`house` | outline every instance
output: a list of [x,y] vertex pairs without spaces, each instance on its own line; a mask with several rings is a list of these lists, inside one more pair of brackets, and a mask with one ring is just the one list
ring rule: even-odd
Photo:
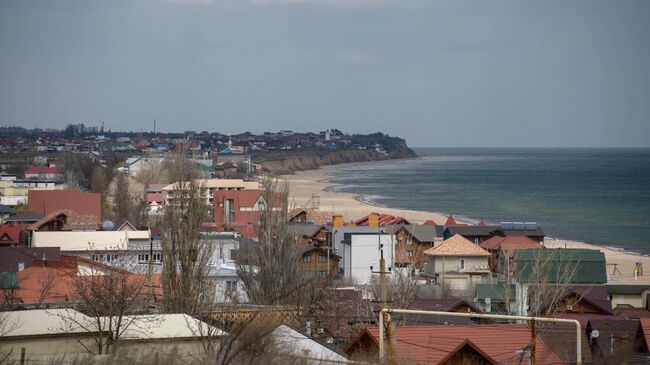
[[452,226],[446,225],[444,230],[443,237],[445,240],[450,238],[458,234],[476,245],[480,244],[493,236],[492,232],[498,227],[494,226],[489,226],[467,225],[454,225]]
[[428,258],[427,264],[425,268],[426,275],[433,277],[436,282],[441,285],[448,285],[453,291],[467,291],[477,284],[490,273],[488,260],[491,255],[485,250],[460,235],[456,235],[444,241],[439,245],[424,252]]
[[376,325],[377,322],[376,305],[373,301],[374,296],[370,293],[356,287],[339,287],[337,288],[327,288],[323,300],[319,301],[312,327],[315,329],[313,337],[327,343],[331,343],[339,347],[343,347],[358,333],[359,329],[369,325]]
[[288,362],[293,355],[298,361],[302,364],[316,365],[334,363],[341,364],[349,363],[347,357],[341,353],[316,341],[312,338],[283,324],[277,327],[270,333],[268,337],[278,351],[282,352],[289,356]]
[[40,248],[30,247],[0,247],[0,272],[19,272],[32,266],[33,260],[54,261],[58,261],[60,258],[60,249],[56,247]]
[[526,236],[542,244],[544,241],[545,234],[540,226],[533,222],[502,222],[499,226],[489,225],[445,225],[444,238],[446,239],[454,235],[458,234],[477,244],[480,244],[496,235],[501,236]]
[[[442,299],[416,299],[405,309],[414,310],[435,311],[444,312],[467,313],[482,313],[481,309],[464,299],[458,298],[444,298]],[[407,324],[419,325],[426,324],[473,324],[479,321],[464,317],[438,316],[431,316],[415,314],[398,314],[397,318]]]
[[648,308],[648,293],[650,293],[650,285],[633,285],[611,284],[604,285],[614,308],[621,306],[630,306],[636,308]]
[[[583,285],[579,286],[570,286],[560,295],[559,299],[555,305],[555,309],[550,311],[559,315],[568,314],[591,315],[606,315],[604,316],[614,315],[612,308],[612,304],[608,297],[606,287],[602,285]],[[546,309],[542,310],[546,312],[550,312]]]
[[544,243],[545,234],[542,228],[535,222],[501,222],[497,228],[493,231],[493,235],[508,236],[525,236],[530,238],[542,244]]
[[316,209],[310,208],[296,208],[289,213],[289,221],[292,223],[309,223],[319,225],[326,225],[330,224],[331,220],[331,214],[327,212],[323,212]]
[[26,170],[24,174],[26,179],[48,180],[57,181],[63,181],[63,176],[61,170],[58,166],[31,166]]
[[28,240],[26,231],[23,227],[19,226],[12,225],[6,224],[0,224],[0,246],[11,246],[26,245]]
[[403,217],[396,217],[389,214],[381,214],[373,212],[361,218],[354,221],[354,225],[359,226],[367,226],[373,228],[380,226],[403,224],[409,225],[410,223]]
[[[204,195],[205,203],[210,208],[214,207],[214,194],[216,191],[233,190],[259,190],[260,186],[257,182],[247,181],[240,179],[197,179],[196,182],[203,190],[202,194]],[[166,186],[162,189],[166,196],[165,204],[173,204],[177,190],[183,186],[179,183],[175,183]],[[210,209],[211,217],[215,213]]]
[[[281,195],[277,193],[265,193],[261,190],[218,190],[214,192],[214,207],[213,211],[216,225],[225,227],[247,225],[255,225],[259,220],[261,213],[270,206],[270,210],[279,210],[281,203]],[[274,201],[266,201],[270,199]]]
[[[112,271],[124,271],[93,260],[75,256],[62,255],[57,259],[49,260],[33,259],[29,266],[25,268],[19,267],[18,271],[14,273],[15,279],[15,286],[0,288],[0,304],[10,304],[21,307],[26,307],[43,304],[75,302],[78,298],[75,289],[75,282],[79,276],[102,275]],[[153,275],[151,280],[154,284],[154,294],[159,300],[162,296],[161,275]],[[127,273],[129,281],[145,282],[147,275]],[[148,287],[142,286],[142,295],[148,294]],[[30,257],[24,257],[25,262]]]
[[101,195],[98,193],[91,193],[81,192],[77,190],[30,190],[28,193],[28,210],[46,215],[58,210],[70,210],[80,216],[94,216],[97,230],[100,226],[102,221],[101,206]]
[[[0,334],[0,341],[3,345],[2,350],[10,354],[7,360],[12,363],[19,363],[24,349],[25,363],[74,362],[91,363],[97,360],[91,352],[96,350],[95,339],[99,330],[95,320],[101,320],[105,317],[90,317],[73,309],[47,309],[1,312],[2,316],[6,318],[9,329]],[[216,339],[225,333],[187,314],[158,314],[152,315],[124,316],[121,320],[120,346],[117,347],[118,354],[128,354],[129,359],[142,361],[153,358],[160,353],[172,353],[182,359],[191,360],[204,353],[203,344],[207,333]],[[18,322],[21,325],[10,325]],[[112,332],[116,329],[106,329]]]
[[61,209],[53,211],[29,227],[30,231],[96,231],[97,229],[96,216],[92,215],[81,215],[71,210]]
[[476,290],[475,301],[477,306],[483,311],[491,313],[495,313],[508,314],[516,308],[516,289],[514,284],[509,285],[499,284],[476,284]]
[[149,231],[35,231],[32,235],[32,247],[59,247],[63,253],[97,261],[109,265],[121,267],[137,273],[147,273],[150,261],[154,262],[154,272],[159,273],[162,269],[162,249],[159,242],[153,242]]
[[479,246],[491,253],[490,263],[491,271],[496,272],[507,273],[512,271],[511,268],[512,258],[514,254],[514,250],[519,249],[531,248],[531,249],[544,247],[540,243],[526,236],[494,236],[481,243]]
[[401,267],[408,267],[412,266],[416,268],[421,269],[426,261],[426,257],[423,252],[442,242],[442,227],[434,225],[395,225],[388,226],[387,230],[395,235],[396,266]]
[[239,277],[237,271],[237,266],[233,263],[225,263],[227,264],[212,265],[208,271],[207,278],[214,285],[215,291],[215,296],[214,301],[217,303],[243,303],[248,302],[248,297],[243,283]]
[[559,285],[586,286],[601,285],[607,282],[605,254],[598,250],[582,249],[521,249],[515,250],[512,262],[514,267],[514,277],[516,288],[517,314],[522,315],[528,315],[529,296],[532,290],[542,293],[549,287]]
[[394,259],[394,251],[395,240],[394,236],[386,231],[384,227],[344,227],[335,225],[332,229],[334,254],[341,256],[340,266],[343,272],[343,277],[349,280],[355,280],[360,284],[366,284],[370,283],[373,276],[372,271],[378,271],[382,249],[385,261],[386,268],[392,268],[396,267]]
[[[584,249],[565,249],[561,248],[553,249],[546,248],[542,249],[526,249],[514,250],[513,262],[515,269],[514,275],[516,280],[521,283],[539,283],[541,278],[546,283],[551,284],[565,282],[581,285],[603,284],[607,282],[605,254],[598,250]],[[568,272],[572,274],[570,278],[565,277]],[[540,278],[540,274],[545,277]]]
[[37,212],[27,211],[21,211],[6,219],[5,223],[11,226],[22,226],[26,227],[32,225],[40,220],[45,216],[42,214]]
[[[441,325],[396,326],[395,330],[397,362],[411,364],[516,364],[529,362],[529,354],[527,350],[531,339],[531,331],[526,325],[518,324],[500,324],[496,325],[455,325],[451,326]],[[379,327],[367,327],[345,347],[344,351],[349,355],[351,360],[366,361],[374,361],[378,360],[379,336]],[[559,359],[538,336],[535,342],[536,353],[535,364],[553,364],[560,363]]]
[[324,277],[328,276],[335,277],[339,275],[339,266],[340,256],[337,255],[331,252],[330,246],[314,246],[311,245],[307,246],[303,246],[302,259],[301,257],[300,266],[303,272],[311,276],[319,276]]

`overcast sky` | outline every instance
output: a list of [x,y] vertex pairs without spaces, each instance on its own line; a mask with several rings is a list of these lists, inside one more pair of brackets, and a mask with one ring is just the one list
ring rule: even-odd
[[155,117],[160,131],[208,130],[229,133],[285,130],[314,131],[336,128],[349,132],[383,132],[404,137],[411,146],[635,146],[650,147],[650,1],[524,1],[318,0],[216,0],[0,1],[0,125],[61,128],[67,124],[83,122],[117,130],[152,130]]

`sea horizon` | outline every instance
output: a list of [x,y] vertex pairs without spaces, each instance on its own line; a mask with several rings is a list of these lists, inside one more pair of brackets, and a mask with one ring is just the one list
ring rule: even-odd
[[491,224],[507,221],[533,221],[541,225],[548,237],[589,243],[650,255],[650,243],[643,238],[650,236],[650,163],[650,148],[632,147],[509,147],[505,148],[483,147],[445,147],[441,148],[413,148],[419,157],[402,160],[392,160],[347,166],[332,171],[329,181],[338,184],[331,190],[352,193],[369,204],[393,208],[445,213],[475,223],[482,219]]

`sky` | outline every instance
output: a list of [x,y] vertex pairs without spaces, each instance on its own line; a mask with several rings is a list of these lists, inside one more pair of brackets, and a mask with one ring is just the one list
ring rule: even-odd
[[0,0],[0,126],[59,128],[73,122],[126,131],[152,130],[154,117],[159,130],[173,132],[190,130],[229,133],[288,130],[313,132],[334,128],[351,133],[381,132],[405,138],[411,147],[650,147],[650,1],[550,0],[546,1],[302,0],[77,0],[16,1]]

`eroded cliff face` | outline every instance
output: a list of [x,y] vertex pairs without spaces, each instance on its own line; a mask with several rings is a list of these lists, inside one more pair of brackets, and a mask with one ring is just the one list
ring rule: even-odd
[[263,169],[273,174],[279,175],[291,173],[295,171],[314,169],[327,165],[332,165],[345,163],[373,161],[415,157],[416,155],[411,149],[405,146],[398,146],[388,153],[388,156],[373,150],[365,150],[351,149],[318,153],[297,154],[284,157],[280,159],[269,160],[261,162]]

